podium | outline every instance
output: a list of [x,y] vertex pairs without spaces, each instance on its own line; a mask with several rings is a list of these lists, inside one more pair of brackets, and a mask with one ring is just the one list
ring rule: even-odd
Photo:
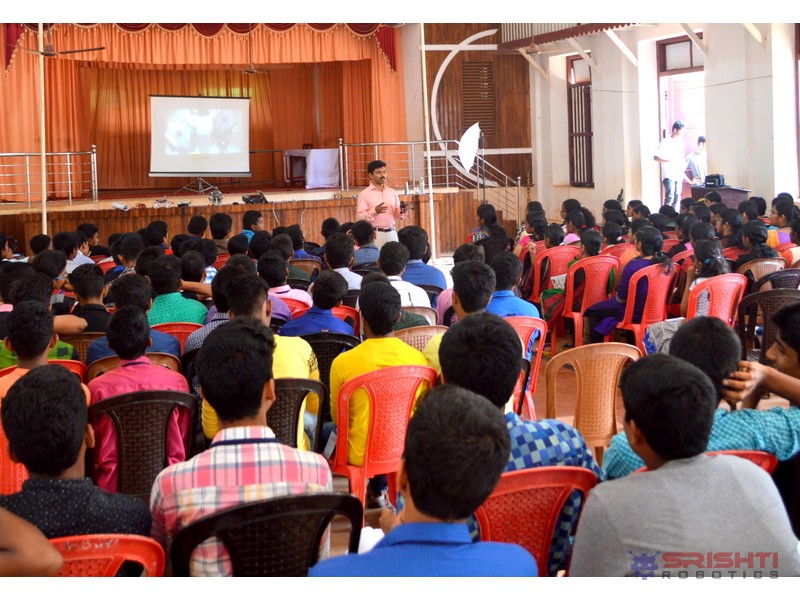
[[721,201],[726,207],[733,208],[737,208],[740,202],[747,200],[751,192],[751,190],[729,186],[713,187],[707,187],[703,185],[690,185],[693,200],[697,201],[703,198],[708,192],[715,191],[719,193],[721,197]]

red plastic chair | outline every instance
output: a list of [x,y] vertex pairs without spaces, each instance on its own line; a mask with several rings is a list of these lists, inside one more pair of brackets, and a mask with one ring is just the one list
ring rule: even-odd
[[104,262],[98,263],[98,265],[101,269],[102,273],[105,275],[106,274],[113,269],[118,266],[114,261],[110,261],[108,262]]
[[668,238],[664,237],[662,247],[662,252],[667,252],[677,245],[681,242],[676,238]]
[[[664,265],[656,264],[642,269],[633,274],[630,281],[624,316],[621,322],[616,325],[618,329],[633,331],[635,339],[635,344],[644,355],[643,339],[646,328],[654,323],[666,320],[667,310],[667,300],[675,272],[674,268],[666,271]],[[633,317],[635,306],[636,292],[643,279],[648,279],[648,293],[640,322],[634,324]],[[606,336],[606,341],[610,341],[610,336]]]
[[683,271],[688,271],[688,268],[693,265],[694,257],[694,249],[679,252],[672,257],[672,261],[680,266]]
[[306,302],[295,298],[285,297],[281,296],[281,300],[287,305],[291,312],[292,318],[296,318],[302,315],[304,312],[310,308],[309,304]]
[[777,246],[775,249],[779,256],[783,257],[786,261],[786,265],[792,265],[800,259],[800,247],[792,243],[787,243]]
[[148,577],[163,577],[165,556],[162,546],[151,538],[137,535],[115,534],[93,534],[54,538],[50,541],[65,559],[59,577],[114,577],[124,562],[130,561],[142,564]]
[[739,257],[747,252],[747,250],[740,246],[732,246],[727,248],[723,249],[723,256],[727,259],[735,262]]
[[578,467],[538,467],[503,473],[491,496],[474,512],[480,528],[481,540],[518,544],[530,552],[536,560],[540,576],[548,574],[548,559],[553,535],[565,503],[574,491],[579,491],[585,499],[588,493],[597,484],[597,476],[590,470]]
[[203,326],[199,324],[188,322],[170,322],[152,325],[151,328],[173,336],[179,341],[181,354],[182,353],[189,335]]
[[[533,266],[533,290],[530,298],[530,302],[539,303],[542,290],[552,288],[551,277],[566,274],[570,262],[575,259],[581,257],[581,252],[579,247],[573,246],[560,246],[544,250],[536,255]],[[548,278],[543,288],[542,283],[542,276],[545,260],[549,262]]]
[[[366,491],[366,481],[373,476],[396,473],[399,461],[403,454],[407,424],[420,393],[425,389],[429,389],[436,383],[437,373],[432,367],[416,366],[400,366],[380,369],[357,377],[347,382],[340,390],[337,401],[338,410],[336,451],[331,460],[331,470],[349,479],[350,492],[364,504]],[[364,389],[369,396],[370,408],[370,422],[363,463],[360,467],[348,463],[349,419],[349,405],[352,394],[359,389]],[[395,477],[389,477],[391,488]]]
[[97,264],[106,259],[109,258],[107,255],[92,255],[90,258]]
[[732,273],[718,275],[697,284],[690,292],[686,319],[695,318],[699,297],[706,291],[709,295],[709,309],[707,316],[719,318],[732,326],[735,320],[739,303],[743,297],[747,282],[747,278],[743,275]]
[[668,240],[676,240],[677,238],[677,231],[672,230],[674,231],[666,231],[662,232],[662,236],[665,242]]
[[16,369],[17,365],[15,364],[4,368],[0,370],[0,377],[2,377],[10,373]]
[[5,495],[15,493],[21,491],[23,482],[28,479],[28,473],[26,468],[21,463],[13,462],[8,453],[9,444],[0,422],[0,495]]
[[[613,270],[619,278],[619,258],[613,255],[600,255],[579,260],[570,267],[567,273],[566,288],[565,310],[562,316],[566,319],[572,319],[574,325],[575,347],[583,345],[583,319],[585,311],[594,304],[608,298],[607,288],[610,275]],[[575,276],[579,271],[583,271],[585,276],[583,296],[578,310],[571,310],[575,303]],[[551,348],[555,356],[556,337],[554,332],[551,338]],[[562,324],[558,325],[563,328]]]
[[527,386],[523,389],[524,381],[519,380],[514,391],[514,398],[519,398],[516,413],[526,419],[532,420],[536,418],[532,396],[535,392],[538,376],[545,345],[544,341],[547,337],[547,323],[540,318],[517,316],[504,319],[512,326],[519,336],[522,344],[522,354],[525,358],[534,336],[538,331],[538,341],[530,359],[530,370],[528,376]]
[[609,246],[608,246],[601,251],[599,255],[604,256],[610,255],[615,257],[618,259],[628,250],[634,248],[634,244],[626,243],[621,243]]
[[228,253],[219,253],[217,257],[213,264],[213,267],[218,270],[222,268],[232,256]]
[[[738,449],[734,450],[708,451],[704,453],[710,456],[719,455],[727,455],[736,456],[744,459],[749,460],[770,474],[773,473],[779,461],[776,456],[764,451],[750,450],[741,450]],[[641,467],[633,473],[648,472],[648,467]]]
[[79,361],[63,359],[49,359],[47,364],[54,364],[63,366],[73,373],[77,375],[82,383],[86,383],[86,375],[87,365]]

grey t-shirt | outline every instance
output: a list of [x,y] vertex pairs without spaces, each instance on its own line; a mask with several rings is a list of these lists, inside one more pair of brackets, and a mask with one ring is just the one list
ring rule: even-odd
[[653,471],[632,474],[626,477],[600,484],[591,491],[579,522],[569,575],[578,576],[720,577],[743,576],[754,577],[797,576],[800,572],[800,558],[797,539],[792,531],[784,505],[769,475],[750,461],[736,457],[699,455],[692,458],[672,461]]

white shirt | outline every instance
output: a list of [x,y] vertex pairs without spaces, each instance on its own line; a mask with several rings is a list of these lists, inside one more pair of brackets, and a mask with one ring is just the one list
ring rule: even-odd
[[655,155],[659,158],[669,162],[662,162],[662,174],[663,178],[675,181],[682,181],[685,169],[685,149],[683,137],[667,137],[662,140]]
[[388,278],[393,287],[400,293],[401,299],[401,307],[419,306],[426,307],[430,307],[430,301],[428,295],[425,290],[415,285],[405,281],[399,276],[389,276]]

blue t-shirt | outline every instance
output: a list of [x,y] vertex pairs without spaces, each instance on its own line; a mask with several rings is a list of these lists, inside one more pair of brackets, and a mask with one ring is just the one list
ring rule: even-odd
[[[179,358],[181,355],[179,342],[175,336],[150,328],[150,336],[153,344],[147,348],[147,352],[158,352],[170,354]],[[117,353],[109,348],[107,336],[103,336],[93,341],[88,348],[87,352],[86,363],[88,365],[97,360],[110,356],[115,356]]]

